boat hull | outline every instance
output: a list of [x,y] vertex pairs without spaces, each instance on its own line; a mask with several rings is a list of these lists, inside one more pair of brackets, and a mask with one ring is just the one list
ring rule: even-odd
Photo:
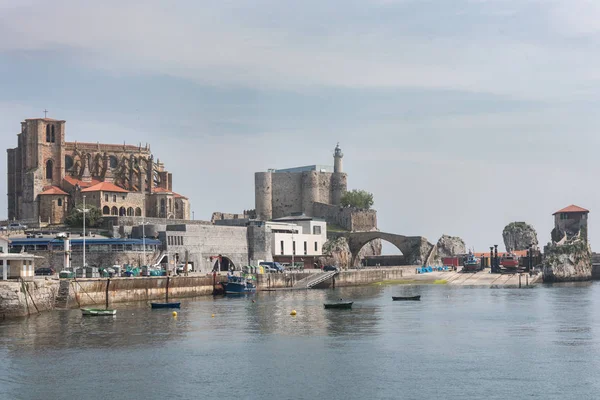
[[252,293],[256,292],[256,287],[238,283],[232,282],[228,282],[226,283],[222,283],[222,284],[224,288],[224,293],[227,294],[243,294]]
[[403,296],[392,296],[393,301],[420,301],[421,296],[419,295],[415,296],[407,296],[409,297]]
[[81,309],[83,317],[84,316],[112,316],[116,315],[117,310],[113,309],[104,309],[106,310],[100,309]]
[[174,302],[172,303],[151,303],[151,307],[152,309],[167,308],[180,308],[180,302]]
[[324,304],[324,308],[327,309],[351,309],[353,304],[353,302],[346,302],[342,303],[336,303]]

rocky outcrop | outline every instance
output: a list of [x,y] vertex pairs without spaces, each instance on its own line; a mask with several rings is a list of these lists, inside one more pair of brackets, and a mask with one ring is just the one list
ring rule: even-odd
[[463,239],[459,237],[455,237],[447,235],[443,235],[438,241],[436,245],[437,256],[441,258],[444,257],[451,257],[464,254],[467,252],[465,243]]
[[[342,267],[349,266],[352,260],[352,255],[346,237],[340,237],[328,240],[323,246],[323,255],[318,261],[323,265],[336,265]],[[366,244],[360,251],[356,260],[357,263],[366,256],[377,255],[381,255],[382,248],[381,239],[375,239]]]
[[544,282],[557,282],[580,281],[591,280],[592,276],[592,253],[588,244],[583,240],[576,238],[562,244],[552,243],[547,245],[544,250],[545,256],[543,268],[543,278]]
[[506,250],[510,252],[511,251],[527,250],[530,245],[537,246],[538,244],[537,234],[534,228],[530,225],[524,222],[512,222],[505,227],[502,234]]

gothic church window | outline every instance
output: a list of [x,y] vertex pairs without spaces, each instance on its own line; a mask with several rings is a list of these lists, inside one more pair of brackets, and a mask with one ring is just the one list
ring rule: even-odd
[[50,125],[46,125],[46,142],[51,142],[51,136]]
[[68,155],[66,155],[65,158],[65,169],[68,171],[72,169],[74,165],[74,161],[72,157]]
[[47,160],[46,165],[46,179],[53,179],[53,161],[51,160]]
[[51,142],[54,143],[55,143],[55,128],[53,124],[51,127]]

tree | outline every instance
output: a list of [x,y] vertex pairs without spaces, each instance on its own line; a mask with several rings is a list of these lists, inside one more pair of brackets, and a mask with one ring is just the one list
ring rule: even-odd
[[341,199],[341,205],[344,207],[354,207],[362,209],[370,209],[374,203],[373,194],[362,190],[355,190],[345,192]]
[[[65,223],[72,227],[83,227],[83,213],[77,210],[83,210],[83,204],[77,204],[69,213],[69,214],[65,219]],[[99,226],[102,222],[102,215],[101,211],[97,207],[85,204],[88,211],[86,214],[86,227],[95,227]]]

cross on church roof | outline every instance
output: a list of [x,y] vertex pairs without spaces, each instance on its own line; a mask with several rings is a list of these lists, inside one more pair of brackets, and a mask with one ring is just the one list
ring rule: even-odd
[[44,118],[47,118],[47,114],[48,110],[44,109],[44,114],[45,114]]

